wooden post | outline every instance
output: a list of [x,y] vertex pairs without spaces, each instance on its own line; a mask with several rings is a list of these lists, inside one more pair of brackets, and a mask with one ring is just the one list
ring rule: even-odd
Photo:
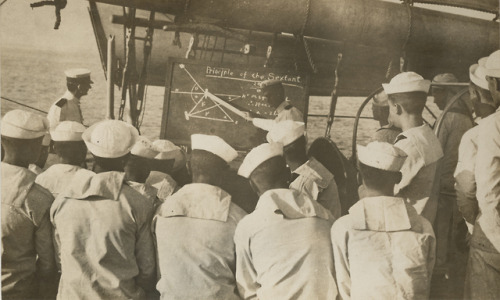
[[114,89],[115,57],[115,40],[113,35],[108,38],[107,49],[107,66],[106,70],[107,74],[107,96],[108,104],[107,108],[106,119],[115,119],[114,112]]

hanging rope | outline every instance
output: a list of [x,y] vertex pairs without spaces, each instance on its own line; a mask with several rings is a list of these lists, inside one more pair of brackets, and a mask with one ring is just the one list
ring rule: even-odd
[[300,38],[302,41],[307,58],[311,68],[313,71],[313,73],[317,73],[317,68],[313,60],[312,54],[308,43],[306,38],[304,36],[305,31],[309,20],[310,14],[310,12],[311,0],[307,0],[306,11],[304,21],[301,29]]
[[40,112],[44,114],[48,114],[48,112],[44,111],[39,109],[22,103],[5,97],[3,96],[0,97],[0,98],[9,102],[11,102],[24,107]]
[[412,12],[413,0],[404,0],[406,7],[408,18],[407,29],[408,27],[406,38],[404,43],[402,47],[402,54],[401,58],[402,60],[400,66],[400,72],[403,72],[407,70],[408,64],[407,57],[407,53],[406,49],[411,37],[412,33],[413,19]]

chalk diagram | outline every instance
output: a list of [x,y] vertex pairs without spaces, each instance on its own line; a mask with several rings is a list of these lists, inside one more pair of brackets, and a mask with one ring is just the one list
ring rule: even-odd
[[[203,88],[189,71],[184,64],[178,64],[179,68],[183,70],[190,78],[194,84],[190,91],[181,91],[177,90],[170,92],[173,94],[186,94],[190,95],[192,102],[193,100],[194,106],[188,111],[184,111],[185,119],[188,120],[191,118],[203,119],[213,121],[234,123],[238,124],[238,118],[233,117],[228,113],[231,112],[248,121],[251,121],[249,113],[240,110],[229,103],[243,98],[242,95],[218,94],[212,94],[207,88]],[[225,100],[221,99],[222,96]]]

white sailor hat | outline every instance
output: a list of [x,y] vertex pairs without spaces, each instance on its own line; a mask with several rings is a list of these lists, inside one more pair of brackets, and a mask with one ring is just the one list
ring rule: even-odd
[[154,158],[158,160],[166,160],[175,159],[173,167],[174,171],[185,165],[185,159],[186,159],[184,151],[179,147],[170,141],[161,139],[155,140],[152,144],[154,150],[158,152],[158,153]]
[[155,150],[150,140],[144,136],[140,136],[130,151],[131,154],[137,156],[150,159],[155,158],[156,155],[158,155],[158,151]]
[[97,123],[86,129],[82,136],[82,137],[90,152],[98,157],[109,158],[117,158],[128,154],[136,142],[139,136],[138,130],[131,125],[122,121],[114,120],[105,120]]
[[476,85],[484,89],[488,90],[488,83],[486,80],[486,72],[485,65],[486,61],[488,58],[486,57],[482,57],[484,58],[479,59],[478,63],[470,66],[469,71],[470,80]]
[[91,72],[89,69],[81,68],[76,68],[74,69],[70,69],[65,71],[65,74],[68,80],[81,80],[88,79],[89,82],[92,83],[94,82],[90,79]]
[[434,77],[432,81],[434,83],[449,83],[458,82],[458,80],[454,74],[450,73],[443,73],[435,76]]
[[365,165],[375,168],[388,171],[399,172],[404,163],[407,156],[403,151],[396,147],[388,143],[375,141],[376,142],[372,142],[365,146],[359,145],[357,147],[357,152],[359,161]]
[[270,143],[281,143],[284,147],[290,144],[305,134],[305,124],[302,122],[297,122],[290,120],[286,120],[277,123],[273,126],[267,135],[267,141]]
[[262,88],[273,86],[282,85],[281,81],[273,79],[267,79],[269,80],[265,80],[259,83],[261,89]]
[[44,136],[47,132],[49,125],[48,121],[45,117],[22,110],[17,109],[9,111],[5,114],[1,121],[1,135],[8,137],[16,138],[21,139],[33,139],[38,138]]
[[254,148],[247,154],[242,163],[238,171],[238,175],[243,176],[241,177],[249,178],[253,171],[264,162],[274,157],[283,155],[283,145],[280,143],[264,143]]
[[387,95],[399,93],[414,92],[421,92],[428,93],[430,86],[430,81],[425,79],[417,73],[413,72],[403,72],[393,77],[389,84],[382,84],[383,88]]
[[238,155],[235,149],[228,144],[221,138],[217,136],[200,134],[192,134],[191,137],[191,146],[192,150],[204,150],[212,153],[218,156],[228,163],[235,159]]
[[485,63],[486,75],[491,77],[500,78],[500,50],[496,50],[496,51],[489,55]]
[[51,136],[52,140],[56,142],[63,141],[83,141],[82,134],[86,130],[85,126],[80,123],[73,121],[63,121],[56,126],[54,130],[51,130]]

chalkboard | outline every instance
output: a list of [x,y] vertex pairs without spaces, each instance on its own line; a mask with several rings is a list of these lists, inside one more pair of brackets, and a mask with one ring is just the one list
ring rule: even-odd
[[287,99],[306,116],[308,107],[307,75],[292,71],[241,65],[211,63],[171,58],[168,63],[161,133],[161,137],[181,145],[190,145],[190,135],[197,133],[216,135],[222,138],[237,150],[248,150],[264,142],[266,132],[253,126],[252,122],[246,120],[226,107],[214,101],[204,92],[208,90],[212,94],[244,112],[248,112],[253,117],[271,119],[275,118],[274,110],[261,95],[259,85],[262,80],[275,79],[282,81]]

